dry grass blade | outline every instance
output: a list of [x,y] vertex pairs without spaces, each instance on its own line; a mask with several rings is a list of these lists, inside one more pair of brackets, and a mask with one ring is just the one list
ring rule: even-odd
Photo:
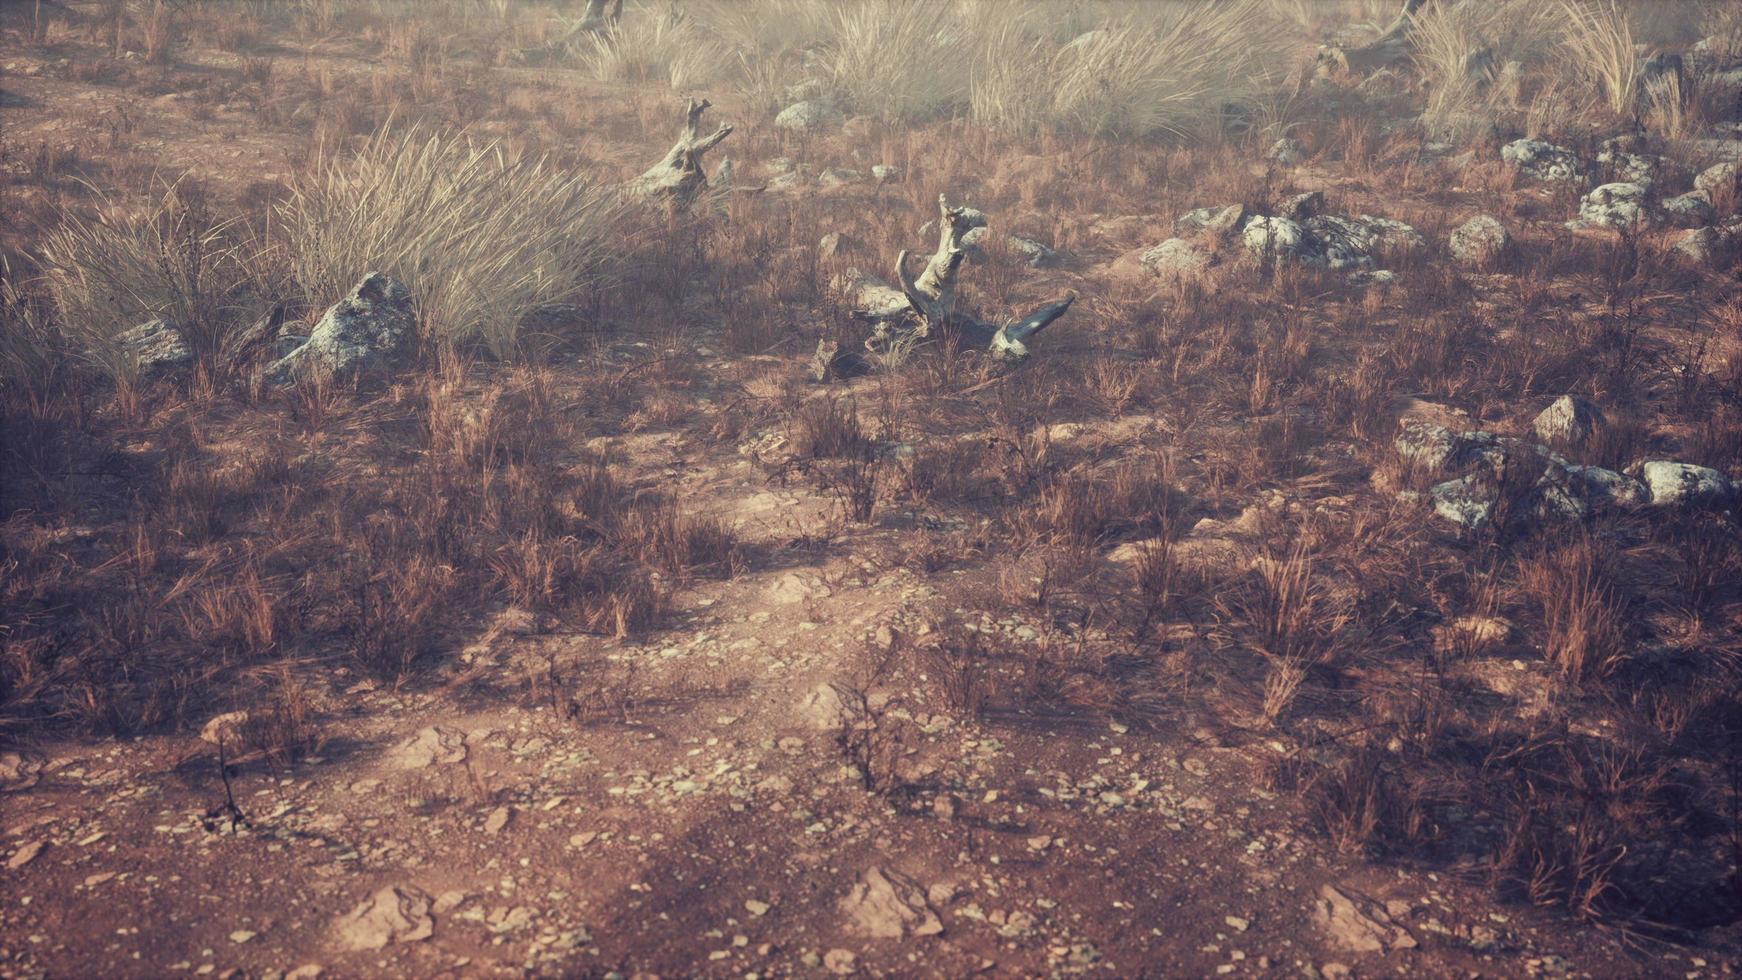
[[1634,44],[1633,34],[1627,13],[1616,0],[1561,0],[1561,10],[1565,16],[1565,46],[1585,74],[1601,86],[1607,108],[1617,117],[1630,118],[1636,109],[1642,79],[1642,60]]

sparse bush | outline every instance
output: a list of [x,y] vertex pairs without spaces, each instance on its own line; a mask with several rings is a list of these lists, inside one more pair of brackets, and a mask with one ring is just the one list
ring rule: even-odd
[[1575,71],[1600,86],[1606,106],[1614,116],[1625,119],[1633,117],[1639,99],[1642,74],[1642,58],[1636,48],[1627,12],[1617,0],[1561,0],[1560,11],[1564,16],[1566,49]]
[[515,353],[522,325],[530,315],[576,302],[613,279],[621,265],[626,204],[616,189],[605,187],[590,173],[566,171],[544,158],[514,155],[496,143],[478,143],[461,134],[427,134],[415,127],[382,129],[354,154],[337,154],[321,162],[281,209],[296,279],[313,307],[331,303],[370,270],[398,277],[411,288],[426,330],[443,344],[482,343],[497,357]]
[[1427,103],[1421,118],[1429,131],[1439,135],[1470,137],[1484,134],[1511,106],[1504,104],[1514,94],[1495,84],[1500,71],[1509,61],[1531,66],[1554,50],[1562,19],[1553,8],[1533,0],[1463,0],[1456,2],[1426,4],[1413,15],[1414,62],[1427,90]]
[[970,33],[953,13],[928,0],[879,0],[841,5],[835,8],[819,64],[822,80],[852,109],[890,119],[918,120],[950,112],[964,103],[969,91]]
[[583,35],[571,47],[596,79],[636,84],[659,83],[679,91],[703,86],[722,75],[726,54],[710,35],[677,4],[668,2],[652,11],[634,11],[604,30]]

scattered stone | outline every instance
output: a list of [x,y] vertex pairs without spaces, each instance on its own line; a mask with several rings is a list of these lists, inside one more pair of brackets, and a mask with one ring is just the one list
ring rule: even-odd
[[1323,214],[1326,204],[1323,192],[1314,190],[1296,195],[1283,202],[1277,211],[1279,215],[1293,221],[1303,222]]
[[405,770],[426,768],[436,764],[452,764],[464,761],[467,755],[466,737],[464,733],[439,726],[430,726],[421,730],[391,753],[389,759],[396,768]]
[[822,683],[814,687],[800,702],[799,709],[802,718],[818,731],[834,731],[840,727],[846,715],[846,708],[836,687],[829,683]]
[[849,975],[856,971],[856,954],[848,950],[836,948],[828,951],[822,958],[822,964],[831,973],[837,975]]
[[1570,227],[1602,227],[1625,231],[1646,227],[1653,222],[1653,216],[1647,205],[1647,188],[1639,183],[1617,182],[1602,185],[1589,192],[1581,201],[1578,220],[1569,223]]
[[882,184],[899,182],[903,176],[901,168],[892,165],[878,164],[870,168],[873,179],[877,184]]
[[1273,143],[1266,154],[1266,159],[1286,167],[1291,167],[1296,165],[1304,159],[1305,153],[1304,148],[1300,142],[1294,138],[1284,137]]
[[1185,278],[1194,276],[1208,268],[1211,263],[1211,255],[1199,246],[1183,239],[1173,238],[1165,241],[1143,253],[1139,260],[1140,264],[1155,275],[1167,278]]
[[397,280],[377,272],[369,272],[343,300],[328,309],[311,333],[307,342],[269,367],[266,375],[277,385],[291,384],[302,371],[325,371],[336,377],[388,371],[401,365],[408,359],[417,331],[417,319],[409,289]]
[[409,886],[388,886],[381,889],[338,921],[336,928],[340,941],[348,948],[354,950],[373,950],[382,948],[389,944],[419,941],[429,938],[433,933],[430,897],[417,888]]
[[844,114],[831,106],[818,101],[801,101],[787,107],[776,116],[774,124],[777,128],[798,132],[809,132],[840,127],[846,120]]
[[1479,268],[1489,267],[1501,259],[1512,247],[1511,236],[1499,220],[1489,215],[1480,215],[1469,220],[1452,232],[1448,242],[1448,248],[1455,261],[1462,265]]
[[304,964],[285,974],[284,980],[317,980],[324,971],[322,966],[317,964]]
[[1725,475],[1716,470],[1692,464],[1669,461],[1646,461],[1641,468],[1642,479],[1649,489],[1651,502],[1654,506],[1669,507],[1723,508],[1730,506],[1735,498],[1736,488]]
[[1224,919],[1225,924],[1237,932],[1242,933],[1247,931],[1250,927],[1250,921],[1245,918],[1228,914]]
[[825,188],[832,188],[862,183],[865,178],[861,171],[841,168],[827,168],[819,176],[818,181],[819,185]]
[[768,903],[753,899],[749,899],[744,904],[745,908],[754,916],[759,917],[766,915],[770,911],[771,907]]
[[1236,204],[1218,207],[1197,208],[1182,215],[1176,220],[1176,229],[1182,232],[1201,230],[1218,239],[1229,236],[1242,228],[1247,215],[1244,205]]
[[158,318],[128,329],[115,337],[116,344],[136,363],[141,379],[154,380],[193,366],[195,358],[192,348],[179,328],[169,320]]
[[40,780],[43,762],[40,758],[29,756],[17,751],[8,750],[0,753],[0,792],[14,792],[33,788]]
[[1684,228],[1697,228],[1707,225],[1713,220],[1715,213],[1710,201],[1703,192],[1695,191],[1662,200],[1660,205],[1662,213],[1671,224]]
[[504,805],[496,808],[488,815],[483,826],[485,833],[493,836],[499,834],[509,823],[514,815],[511,807]]
[[1742,188],[1742,165],[1734,161],[1728,161],[1713,165],[1696,176],[1693,183],[1695,190],[1706,195],[1709,201],[1714,201],[1725,194],[1735,197]]
[[925,891],[905,876],[873,866],[867,869],[842,902],[841,907],[854,931],[871,938],[899,939],[905,935],[922,936],[937,935],[943,931],[942,923],[927,902]]
[[863,374],[867,366],[863,355],[851,349],[844,349],[838,340],[826,337],[820,339],[809,365],[809,373],[812,380],[818,383],[827,383]]
[[240,735],[250,718],[249,711],[239,710],[221,714],[213,717],[203,726],[199,734],[201,740],[214,745],[236,746],[240,740]]
[[26,866],[42,853],[46,845],[41,841],[32,841],[23,845],[11,855],[7,862],[7,869],[12,870],[17,870]]
[[231,942],[238,945],[247,943],[256,937],[257,933],[250,930],[235,930],[230,933],[228,937]]
[[1525,138],[1513,141],[1501,148],[1501,159],[1532,178],[1545,181],[1576,181],[1583,178],[1584,167],[1575,153],[1569,149],[1537,140]]
[[1011,235],[1006,239],[1012,251],[1023,256],[1029,266],[1035,268],[1044,268],[1058,264],[1059,256],[1057,252],[1043,243],[1026,237]]
[[1585,442],[1605,420],[1598,408],[1582,398],[1568,394],[1558,398],[1540,413],[1533,422],[1533,429],[1539,440],[1548,445],[1576,446]]
[[1347,892],[1329,884],[1322,885],[1313,908],[1313,919],[1335,946],[1351,952],[1388,952],[1393,950],[1415,948],[1417,943],[1407,930],[1396,924],[1379,904],[1359,893]]
[[1715,266],[1729,254],[1737,243],[1738,235],[1725,228],[1704,227],[1683,232],[1674,242],[1673,251],[1684,259],[1702,266]]
[[819,243],[819,253],[824,258],[830,259],[837,258],[849,252],[861,250],[863,246],[861,242],[852,236],[839,232],[831,232],[822,237]]

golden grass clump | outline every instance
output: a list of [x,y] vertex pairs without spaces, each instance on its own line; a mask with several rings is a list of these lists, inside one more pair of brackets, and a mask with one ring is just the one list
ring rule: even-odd
[[628,207],[621,195],[586,172],[565,171],[545,159],[514,155],[496,143],[477,143],[462,134],[428,134],[415,128],[396,130],[388,126],[355,153],[324,159],[282,208],[295,278],[312,306],[328,304],[371,269],[393,275],[410,286],[426,330],[443,344],[481,341],[495,356],[506,357],[515,350],[526,316],[572,303],[613,278],[620,264],[619,236]]

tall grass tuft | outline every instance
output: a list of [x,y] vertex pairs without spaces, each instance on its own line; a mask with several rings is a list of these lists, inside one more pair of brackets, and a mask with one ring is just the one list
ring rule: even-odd
[[1499,103],[1508,95],[1492,86],[1495,74],[1508,62],[1535,63],[1549,53],[1560,39],[1560,14],[1553,8],[1532,0],[1483,0],[1479,2],[1434,3],[1423,6],[1413,16],[1414,62],[1429,94],[1421,119],[1429,131],[1437,136],[1466,137],[1479,134],[1490,127],[1506,107]]
[[946,6],[931,0],[879,0],[839,6],[834,12],[818,62],[822,79],[850,109],[891,119],[917,120],[952,112],[966,101],[969,89],[970,33]]
[[645,84],[664,84],[675,90],[691,89],[711,82],[722,74],[727,52],[682,8],[670,2],[652,11],[635,11],[604,30],[582,36],[571,47],[597,80]]
[[1581,72],[1601,87],[1606,107],[1617,117],[1631,118],[1639,99],[1642,73],[1642,60],[1634,44],[1633,34],[1627,13],[1616,0],[1561,0],[1560,8],[1565,18],[1565,47]]
[[976,47],[970,109],[975,120],[1001,130],[1027,134],[1043,128],[1107,136],[1185,135],[1213,120],[1226,105],[1248,99],[1285,68],[1286,31],[1259,0],[1226,0],[1196,4],[1158,5],[1110,22],[1059,45],[1014,23],[984,32]]
[[126,381],[135,377],[138,369],[132,354],[116,344],[117,335],[147,320],[161,317],[175,324],[199,357],[211,357],[223,348],[226,333],[245,322],[260,305],[259,291],[252,289],[251,252],[234,236],[235,223],[215,221],[196,198],[179,183],[168,186],[147,207],[130,207],[100,195],[96,212],[88,217],[68,211],[40,247],[47,283],[58,313],[61,332],[75,349],[88,355],[103,374]]
[[426,330],[444,345],[481,341],[496,357],[509,357],[517,349],[520,327],[528,315],[575,302],[616,275],[626,202],[615,189],[601,185],[591,174],[565,172],[543,158],[515,156],[493,143],[476,143],[462,134],[428,134],[414,128],[394,132],[390,126],[375,134],[357,153],[326,158],[282,207],[294,275],[312,306],[329,304],[371,269],[389,273],[410,286]]

